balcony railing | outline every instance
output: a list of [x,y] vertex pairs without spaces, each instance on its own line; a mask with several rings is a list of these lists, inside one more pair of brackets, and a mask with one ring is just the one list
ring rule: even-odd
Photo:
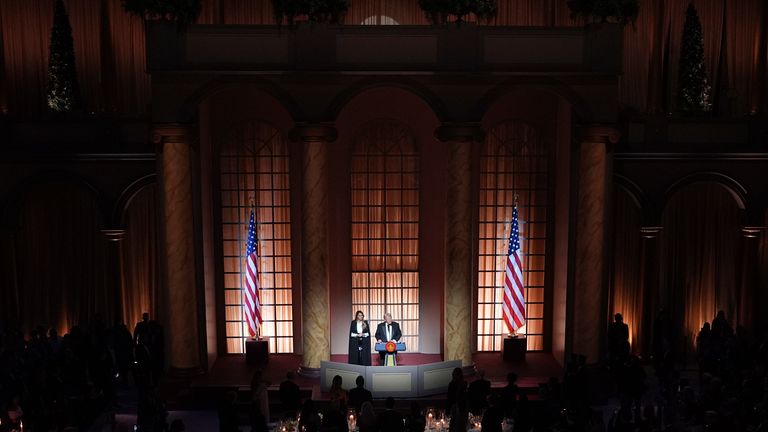
[[181,33],[171,24],[163,22],[149,22],[147,28],[147,46],[148,66],[151,72],[168,71],[208,71],[212,72],[251,71],[272,72],[289,71],[412,72],[470,71],[499,73],[618,74],[621,70],[622,31],[620,27],[608,24],[583,27],[543,28],[505,27],[487,27],[470,24],[447,27],[425,26],[350,26],[300,25],[293,30],[271,26],[211,25],[192,25]]

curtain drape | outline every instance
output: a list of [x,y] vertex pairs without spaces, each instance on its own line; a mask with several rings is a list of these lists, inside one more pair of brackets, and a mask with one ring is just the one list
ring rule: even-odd
[[642,340],[642,331],[641,322],[643,318],[644,302],[644,293],[641,274],[641,238],[640,234],[641,222],[640,210],[630,195],[621,188],[616,188],[614,199],[613,271],[610,300],[611,308],[608,313],[621,313],[630,330],[630,342],[633,353],[638,354],[643,352]]
[[1,14],[3,35],[2,39],[6,82],[5,81],[9,112],[23,114],[35,114],[41,112],[45,104],[46,72],[48,56],[48,46],[53,17],[53,2],[29,0],[3,0]]
[[414,351],[419,351],[419,235],[419,156],[415,141],[409,130],[396,121],[380,119],[367,124],[362,131],[355,136],[351,166],[351,187],[352,220],[351,231],[352,267],[352,311],[360,309],[370,317],[381,317],[385,311],[392,313],[400,323],[403,334],[403,341]]
[[704,322],[711,322],[718,310],[723,310],[733,325],[740,301],[736,297],[739,274],[740,239],[739,210],[732,196],[723,186],[712,183],[700,183],[688,186],[676,193],[669,201],[663,213],[662,220],[660,272],[660,290],[656,297],[659,306],[665,307],[687,341],[687,349],[692,348],[695,337]]
[[[115,111],[131,115],[141,115],[145,112],[149,97],[149,77],[146,73],[144,37],[144,26],[141,19],[122,10],[121,0],[64,0],[72,30],[78,78],[84,102],[84,109],[88,112]],[[46,104],[45,97],[50,36],[53,19],[53,0],[3,0],[0,15],[2,65],[4,69],[5,80],[0,82],[4,87],[0,94],[6,93],[6,108],[12,115],[37,115],[45,111]]]
[[[56,183],[36,188],[29,193],[19,209],[19,228],[14,238],[14,249],[10,252],[15,262],[16,283],[11,288],[10,298],[18,300],[18,305],[3,303],[0,308],[4,314],[16,315],[14,308],[18,311],[18,323],[26,332],[38,325],[56,327],[62,334],[74,325],[85,324],[96,314],[100,314],[105,323],[110,323],[113,317],[114,294],[108,287],[106,281],[106,240],[100,231],[101,225],[99,208],[90,191],[72,184]],[[8,253],[6,241],[3,256]]]
[[132,325],[139,321],[143,312],[149,312],[151,316],[156,317],[158,312],[159,290],[162,282],[159,265],[161,238],[161,225],[157,205],[159,197],[157,185],[153,184],[142,188],[132,199],[126,211],[125,218],[126,233],[121,245],[121,257],[123,265],[121,291],[122,319],[132,330]]
[[[764,305],[768,304],[768,231],[762,231],[758,251],[758,285],[757,289],[753,291],[756,295],[755,302],[759,305]],[[760,329],[765,329],[768,324],[768,318],[765,313],[756,313],[754,321]],[[763,227],[768,227],[768,210],[765,210]],[[756,307],[754,312],[759,312]]]
[[[140,18],[123,12],[120,0],[65,0],[72,26],[79,80],[87,111],[114,112],[135,116],[144,115],[149,99],[149,77],[145,72],[144,26]],[[716,112],[726,115],[743,115],[764,109],[766,86],[760,82],[766,79],[766,6],[764,0],[693,0],[701,20],[704,36],[705,56]],[[620,104],[634,112],[662,112],[674,109],[679,57],[686,8],[690,0],[643,0],[636,24],[624,27],[624,72],[620,80]],[[45,107],[46,72],[53,3],[49,0],[3,0],[0,15],[0,78],[0,107],[18,115],[40,114]],[[502,26],[576,26],[584,24],[583,20],[572,20],[565,0],[507,0],[499,3],[498,15],[488,24]],[[402,25],[425,25],[427,21],[416,0],[352,0],[344,23],[350,25],[386,23],[389,18]],[[198,22],[202,24],[274,24],[271,0],[204,0]]]
[[766,78],[759,76],[759,68],[761,38],[765,38],[764,18],[766,2],[762,0],[740,0],[726,2],[726,27],[728,36],[726,40],[726,52],[727,84],[726,92],[727,102],[727,113],[735,115],[757,112],[760,108],[759,103],[764,102],[764,95],[760,95],[758,91],[765,91],[765,86],[760,86],[759,81]]

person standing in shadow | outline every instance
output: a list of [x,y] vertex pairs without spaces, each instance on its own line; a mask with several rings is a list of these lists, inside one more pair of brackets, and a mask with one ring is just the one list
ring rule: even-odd
[[488,406],[488,397],[491,392],[491,383],[484,378],[485,374],[484,370],[478,370],[478,378],[469,385],[468,390],[468,397],[469,409],[473,414],[478,415]]
[[286,373],[286,379],[280,384],[279,391],[279,395],[283,411],[289,415],[294,416],[301,406],[300,388],[294,381],[294,373],[290,371]]

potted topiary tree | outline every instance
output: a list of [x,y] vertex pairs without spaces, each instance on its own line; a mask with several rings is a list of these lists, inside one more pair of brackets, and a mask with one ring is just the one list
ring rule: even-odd
[[455,17],[455,23],[462,23],[465,17],[473,13],[480,21],[487,21],[495,17],[497,12],[497,0],[419,0],[419,6],[424,12],[427,18],[431,23],[440,25],[450,22],[450,17]]
[[677,98],[678,108],[681,112],[688,114],[699,114],[711,111],[712,107],[710,99],[710,92],[711,88],[709,84],[704,55],[703,33],[700,21],[694,5],[690,3],[686,12],[686,18],[683,31],[679,69]]
[[324,23],[337,24],[344,21],[343,20],[349,7],[349,0],[272,0],[275,21],[280,25],[285,19],[292,28],[297,20],[304,19],[309,22],[314,23]]
[[568,0],[567,4],[571,12],[571,16],[575,18],[579,17],[601,23],[612,22],[616,22],[620,24],[634,23],[639,11],[639,0]]
[[60,113],[76,111],[81,108],[81,99],[76,67],[71,25],[64,5],[63,0],[56,0],[54,7],[54,17],[49,46],[48,77],[46,97],[47,105],[51,111]]
[[174,21],[182,28],[189,24],[193,23],[198,16],[201,10],[201,0],[122,0],[123,7],[125,11],[135,14],[146,20],[159,20]]

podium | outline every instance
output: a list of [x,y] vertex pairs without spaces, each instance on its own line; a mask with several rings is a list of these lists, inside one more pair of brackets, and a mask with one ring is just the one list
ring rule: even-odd
[[384,366],[396,366],[396,355],[398,351],[406,351],[406,344],[403,342],[395,342],[392,341],[388,342],[377,342],[375,345],[375,350],[381,352],[385,352]]
[[268,339],[263,338],[258,340],[250,339],[246,340],[245,352],[246,362],[248,364],[268,364],[269,356],[269,344]]
[[523,336],[521,337],[503,337],[503,349],[502,354],[504,362],[525,362],[525,356],[527,349],[527,338]]

